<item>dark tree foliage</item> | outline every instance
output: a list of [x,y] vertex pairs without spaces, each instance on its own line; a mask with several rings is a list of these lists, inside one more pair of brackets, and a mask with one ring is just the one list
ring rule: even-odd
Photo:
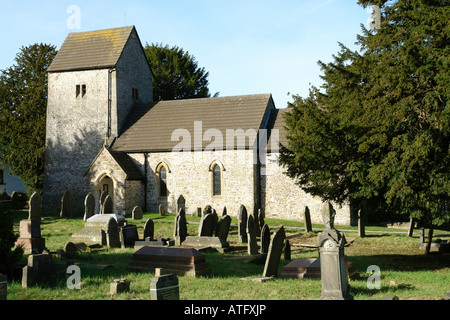
[[171,48],[167,45],[158,44],[146,45],[144,49],[154,74],[154,100],[156,101],[180,99],[199,98],[211,97],[208,87],[208,79],[209,73],[203,68],[198,67],[198,64],[194,57],[177,46]]
[[14,65],[7,69],[2,71],[0,77],[0,165],[9,165],[13,173],[20,178],[32,190],[42,190],[43,184],[46,116],[47,98],[47,76],[46,71],[56,54],[56,47],[45,44],[35,44],[27,47],[22,47],[20,51],[16,56]]
[[341,203],[352,199],[367,201],[377,199],[399,213],[439,225],[449,221],[450,179],[450,155],[449,151],[450,129],[450,112],[448,106],[450,83],[449,71],[450,53],[449,43],[450,27],[447,19],[450,15],[449,1],[423,0],[371,1],[360,0],[359,4],[365,7],[375,4],[381,9],[380,29],[367,30],[363,25],[357,43],[360,47],[360,52],[353,52],[341,44],[341,50],[334,57],[334,61],[327,64],[319,62],[323,72],[323,85],[321,89],[311,87],[309,98],[295,96],[286,117],[289,145],[282,149],[281,162],[287,166],[287,174],[296,179],[303,189],[325,199]]

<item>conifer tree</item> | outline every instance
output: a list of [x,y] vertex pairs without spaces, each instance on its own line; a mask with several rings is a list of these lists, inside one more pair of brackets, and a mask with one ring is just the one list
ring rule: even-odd
[[312,87],[308,98],[295,96],[286,116],[289,145],[282,149],[281,162],[286,165],[288,175],[297,179],[300,186],[305,190],[326,199],[341,203],[353,199],[365,201],[376,199],[383,202],[400,213],[438,225],[449,221],[450,189],[450,155],[449,151],[450,131],[450,114],[448,102],[450,84],[449,67],[450,48],[449,44],[450,26],[447,19],[450,15],[449,0],[416,0],[378,1],[360,0],[359,4],[365,7],[376,4],[380,11],[380,26],[376,29],[367,29],[362,25],[362,35],[358,35],[359,52],[353,52],[343,45],[330,64],[319,62],[323,72],[323,85],[321,89]]

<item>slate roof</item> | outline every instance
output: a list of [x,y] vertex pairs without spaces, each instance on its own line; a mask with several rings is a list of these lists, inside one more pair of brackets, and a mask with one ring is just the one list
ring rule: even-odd
[[[194,129],[194,122],[201,121],[202,132],[200,138],[202,142],[201,148],[203,149],[215,141],[203,139],[205,131],[212,129],[218,129],[222,135],[224,148],[227,147],[226,133],[227,129],[247,131],[252,128],[256,133],[260,128],[264,128],[269,109],[275,109],[271,94],[254,95],[195,99],[165,101],[149,103],[137,103],[131,113],[124,131],[118,138],[112,147],[113,150],[131,153],[136,152],[161,152],[170,151],[183,140],[177,135],[172,139],[172,135],[176,129],[182,129],[178,132],[189,132],[190,141],[187,141],[191,150],[195,148],[194,140],[195,136]],[[251,148],[254,142],[246,138],[244,144],[238,147]],[[237,147],[238,143],[236,138],[230,145]],[[208,132],[217,133],[217,130]]]
[[[284,116],[288,111],[288,107],[284,109],[277,109],[272,112],[271,115],[268,125],[268,126],[271,130],[276,129],[280,130],[278,131],[279,143],[287,148],[288,146],[287,131],[285,127],[285,123]],[[271,145],[269,142],[268,146],[268,150],[271,150]]]
[[112,68],[116,65],[132,31],[135,30],[134,26],[108,29],[94,31],[74,33],[70,33],[67,37],[47,71],[50,72],[56,72],[82,70]]
[[126,180],[144,180],[143,176],[131,159],[126,153],[118,151],[115,151],[109,150],[110,153],[122,169],[126,174],[127,176]]

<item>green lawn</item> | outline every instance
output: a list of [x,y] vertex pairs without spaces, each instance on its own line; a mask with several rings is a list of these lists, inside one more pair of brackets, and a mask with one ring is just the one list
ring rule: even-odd
[[[450,253],[445,253],[425,255],[419,247],[418,230],[415,231],[414,237],[408,237],[405,230],[401,233],[392,233],[393,229],[374,227],[366,227],[369,232],[365,238],[359,238],[355,228],[335,226],[338,230],[343,230],[349,243],[344,252],[360,274],[350,281],[351,293],[356,300],[382,300],[387,295],[396,295],[402,300],[441,300],[450,290]],[[185,300],[317,300],[321,294],[321,281],[314,279],[277,279],[262,283],[256,283],[247,279],[261,277],[265,265],[248,262],[246,250],[238,243],[236,218],[233,218],[228,241],[233,245],[240,245],[240,249],[224,254],[215,252],[205,253],[207,262],[211,265],[213,275],[209,278],[179,277],[180,299]],[[74,260],[81,268],[81,289],[67,289],[65,277],[53,287],[39,287],[22,289],[20,281],[8,283],[8,300],[136,300],[146,300],[150,299],[149,284],[155,274],[130,272],[126,268],[135,249],[114,249],[102,248],[79,254]],[[79,217],[68,219],[60,219],[57,214],[43,216],[41,229],[48,249],[53,252],[62,248],[70,239],[71,234],[83,228],[85,222]],[[266,219],[272,230],[281,225],[285,225],[287,235],[292,245],[292,259],[318,257],[317,249],[299,245],[306,244],[314,244],[320,230],[304,235],[303,224],[299,222]],[[141,234],[146,219],[153,218],[155,225],[155,237],[173,237],[174,214],[161,217],[155,213],[145,213],[142,220],[127,219],[128,223],[137,225]],[[112,296],[109,294],[110,284],[115,278],[125,278],[131,282],[130,292]],[[367,273],[367,267],[377,265],[381,272],[381,289],[371,289],[367,288],[367,281],[372,274]],[[197,235],[199,217],[188,216],[188,231],[190,235]],[[114,266],[104,271],[88,266],[90,264],[106,264]],[[27,212],[16,212],[16,230],[20,220],[27,217]],[[281,259],[280,269],[290,261]],[[312,226],[320,229],[321,224]],[[24,256],[22,263],[27,262]],[[65,262],[57,259],[58,263]]]

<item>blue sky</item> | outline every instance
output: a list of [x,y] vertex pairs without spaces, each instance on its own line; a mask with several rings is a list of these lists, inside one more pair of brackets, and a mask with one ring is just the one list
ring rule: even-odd
[[[288,93],[306,96],[311,85],[320,86],[322,82],[320,78],[321,71],[316,61],[331,62],[333,54],[339,51],[338,41],[355,50],[356,35],[361,33],[361,24],[366,25],[371,15],[353,0],[230,0],[226,1],[210,0],[171,0],[83,1],[79,0],[61,1],[1,1],[0,38],[0,70],[12,65],[21,47],[40,42],[55,45],[59,48],[69,32],[79,32],[131,25],[135,25],[143,44],[160,43],[179,46],[195,57],[200,67],[204,67],[209,73],[210,93],[220,92],[220,96],[228,96],[246,94],[272,93],[277,107],[284,108],[291,99]],[[80,28],[70,30],[66,23],[73,13],[66,11],[73,4],[80,9]]]

